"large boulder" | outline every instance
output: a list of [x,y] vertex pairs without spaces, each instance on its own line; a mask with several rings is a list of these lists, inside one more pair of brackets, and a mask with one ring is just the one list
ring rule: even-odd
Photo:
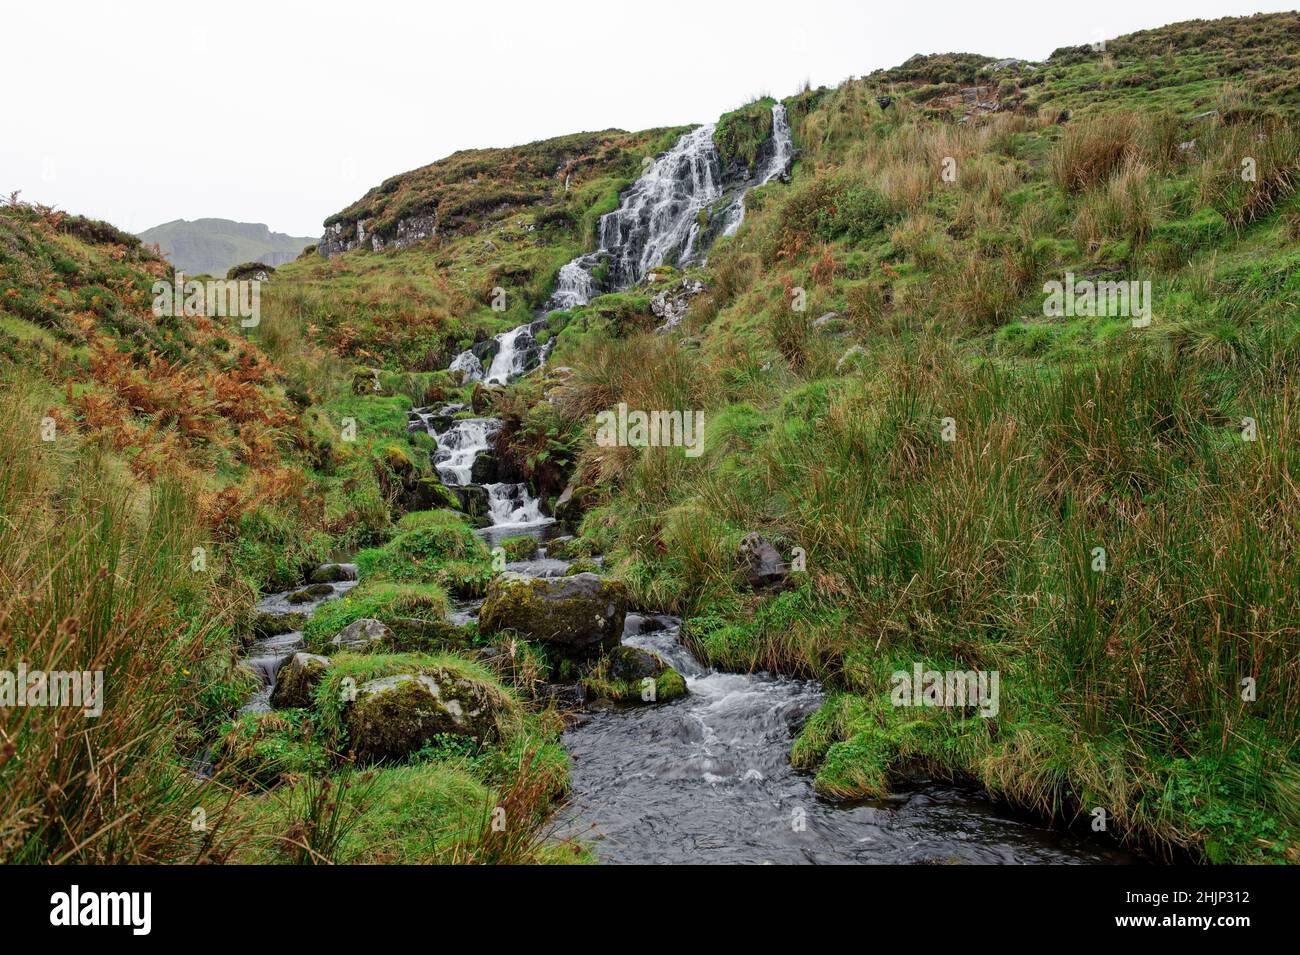
[[430,667],[417,672],[397,674],[366,682],[359,687],[347,711],[347,723],[352,747],[361,759],[369,761],[399,758],[419,750],[423,745],[441,734],[465,735],[481,741],[499,740],[504,718],[514,705],[497,687],[446,667]]
[[286,658],[279,668],[270,701],[273,708],[305,708],[313,705],[315,688],[323,678],[332,661],[327,657],[304,652],[296,652]]
[[747,535],[739,544],[738,555],[742,575],[746,584],[754,590],[779,590],[787,588],[790,584],[790,567],[771,543],[761,535],[755,532]]
[[585,661],[619,645],[628,603],[625,589],[621,584],[592,573],[556,578],[536,578],[514,573],[503,573],[493,580],[480,613],[479,626],[482,633],[489,634],[510,630],[527,639],[542,643],[550,651],[565,659]]

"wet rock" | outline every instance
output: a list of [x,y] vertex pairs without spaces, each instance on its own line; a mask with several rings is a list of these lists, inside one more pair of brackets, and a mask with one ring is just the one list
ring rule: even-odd
[[334,636],[330,642],[331,646],[347,650],[364,650],[369,647],[383,644],[390,631],[381,621],[371,618],[361,618],[354,621]]
[[692,279],[684,279],[678,283],[657,293],[652,299],[650,304],[651,312],[663,322],[655,332],[666,333],[677,327],[689,312],[691,299],[705,290],[702,282]]
[[588,487],[569,484],[556,501],[553,510],[555,519],[569,524],[576,524],[580,521],[589,499],[594,490]]
[[790,585],[790,568],[772,544],[761,535],[755,532],[747,535],[741,542],[738,549],[740,568],[746,585],[755,590],[782,590]]
[[630,681],[657,677],[668,669],[667,664],[657,654],[644,649],[627,646],[619,646],[610,651],[607,660],[607,672],[611,678],[620,681]]
[[627,646],[617,646],[595,665],[582,683],[590,697],[620,703],[665,703],[686,695],[687,691],[684,678],[655,653],[644,649]]
[[263,612],[256,615],[252,627],[254,636],[258,639],[265,639],[301,630],[307,617],[301,613],[277,613]]
[[357,569],[355,564],[333,563],[325,563],[313,570],[308,579],[310,584],[325,584],[346,581],[352,581],[357,579]]
[[447,488],[454,496],[459,510],[471,518],[488,518],[490,514],[489,500],[487,491],[483,487],[474,485],[466,485]]
[[317,601],[333,595],[334,589],[332,585],[327,583],[315,583],[291,594],[287,597],[287,601],[292,604],[299,604]]
[[395,497],[393,506],[395,510],[405,513],[451,507],[455,507],[459,501],[458,497],[435,476],[419,476],[411,480],[403,482],[401,489]]
[[328,657],[302,652],[296,652],[285,659],[279,669],[270,702],[275,709],[312,707],[314,700],[313,693],[315,688],[323,678],[331,662]]
[[573,561],[571,565],[565,572],[563,576],[573,576],[585,573],[598,573],[602,568],[596,561],[588,557],[580,557]]
[[369,761],[399,758],[414,752],[440,734],[466,735],[482,741],[491,741],[500,738],[502,724],[515,706],[496,687],[446,667],[429,667],[417,672],[398,674],[367,682],[358,687],[355,700],[347,707],[347,722],[351,744],[360,759]]
[[479,617],[480,631],[486,635],[510,630],[524,638],[542,643],[550,651],[563,658],[575,660],[591,659],[618,645],[628,604],[625,588],[620,584],[592,573],[558,578],[536,578],[514,573],[504,573],[493,580]]

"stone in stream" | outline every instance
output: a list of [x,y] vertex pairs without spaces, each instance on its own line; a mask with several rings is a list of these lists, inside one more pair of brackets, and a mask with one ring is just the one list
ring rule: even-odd
[[301,613],[283,613],[261,612],[255,616],[252,626],[252,631],[255,638],[264,639],[300,630],[306,619],[306,615]]
[[351,745],[361,760],[370,761],[399,758],[419,750],[424,744],[441,734],[465,735],[483,741],[500,739],[504,723],[515,716],[516,705],[496,687],[448,667],[427,667],[418,672],[397,674],[366,682],[356,689],[356,698],[348,705],[347,722]]
[[314,583],[289,595],[287,601],[292,604],[299,604],[313,602],[333,595],[334,589],[330,583]]
[[641,648],[619,645],[594,666],[582,684],[591,697],[622,703],[664,703],[686,695],[687,689],[684,678],[655,653]]
[[628,602],[624,585],[592,573],[556,578],[533,577],[507,571],[493,579],[480,613],[479,628],[484,635],[510,630],[526,639],[542,643],[550,651],[565,659],[590,660],[619,645]]
[[593,489],[585,486],[576,486],[571,483],[564,490],[555,502],[553,510],[555,519],[567,524],[576,525],[580,522],[585,506],[585,502],[593,494]]
[[756,532],[748,534],[741,542],[738,551],[741,572],[745,582],[752,590],[782,590],[789,586],[790,567],[771,543],[763,536]]
[[337,563],[325,563],[313,570],[308,579],[309,584],[326,584],[344,581],[353,581],[357,579],[357,569],[355,564]]
[[286,658],[280,666],[270,700],[272,707],[279,709],[290,708],[304,708],[313,706],[313,692],[332,662],[327,657],[303,652],[297,652]]

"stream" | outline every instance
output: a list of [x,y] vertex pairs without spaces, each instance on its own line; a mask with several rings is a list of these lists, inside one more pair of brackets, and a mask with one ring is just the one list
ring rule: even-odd
[[[681,620],[662,614],[628,614],[621,642],[656,653],[685,677],[689,694],[669,704],[594,707],[576,716],[561,738],[572,758],[571,796],[555,820],[555,835],[592,843],[602,863],[1124,863],[1136,860],[1104,840],[1058,832],[995,804],[977,788],[917,779],[886,799],[859,803],[830,802],[815,795],[811,776],[793,770],[788,755],[798,729],[824,698],[819,684],[762,673],[726,673],[703,666],[680,641]],[[723,170],[708,125],[689,132],[653,163],[600,224],[600,247],[563,267],[549,308],[573,308],[604,292],[630,286],[663,261],[698,261],[708,245],[698,213],[707,208],[725,236],[741,225],[744,190],[787,173],[794,154],[783,107],[773,106],[773,133],[753,177]],[[508,563],[507,569],[532,576],[561,576],[571,562],[546,555],[546,543],[566,530],[547,515],[520,475],[498,461],[491,449],[500,421],[467,415],[463,404],[413,410],[409,427],[430,433],[436,445],[432,464],[466,511],[484,514],[490,523],[477,530],[491,548],[510,536],[530,535],[540,542],[535,558]],[[505,385],[544,364],[550,346],[536,340],[545,323],[545,309],[532,320],[457,355],[450,365],[466,382]],[[279,661],[301,645],[301,634],[295,631],[256,642],[246,660],[263,675],[266,686],[245,709],[266,709]],[[355,585],[355,568],[342,564],[349,576],[312,602],[289,604],[290,593],[271,595],[258,604],[260,612],[309,614],[324,600],[334,599]],[[476,619],[482,599],[456,601],[450,619],[460,625]]]

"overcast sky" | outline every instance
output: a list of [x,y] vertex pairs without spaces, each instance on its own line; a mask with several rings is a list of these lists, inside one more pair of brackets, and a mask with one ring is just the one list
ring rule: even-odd
[[221,217],[269,224],[274,231],[319,236],[322,220],[383,179],[467,147],[511,145],[581,130],[654,127],[707,121],[759,94],[788,95],[809,79],[816,86],[898,64],[912,54],[963,51],[1042,60],[1055,49],[1177,21],[1289,9],[1294,4],[1228,0],[961,3],[926,0],[875,5],[858,0],[657,1],[518,0],[247,2],[6,0],[0,19],[6,47],[0,62],[0,190],[138,231],[177,218]]

